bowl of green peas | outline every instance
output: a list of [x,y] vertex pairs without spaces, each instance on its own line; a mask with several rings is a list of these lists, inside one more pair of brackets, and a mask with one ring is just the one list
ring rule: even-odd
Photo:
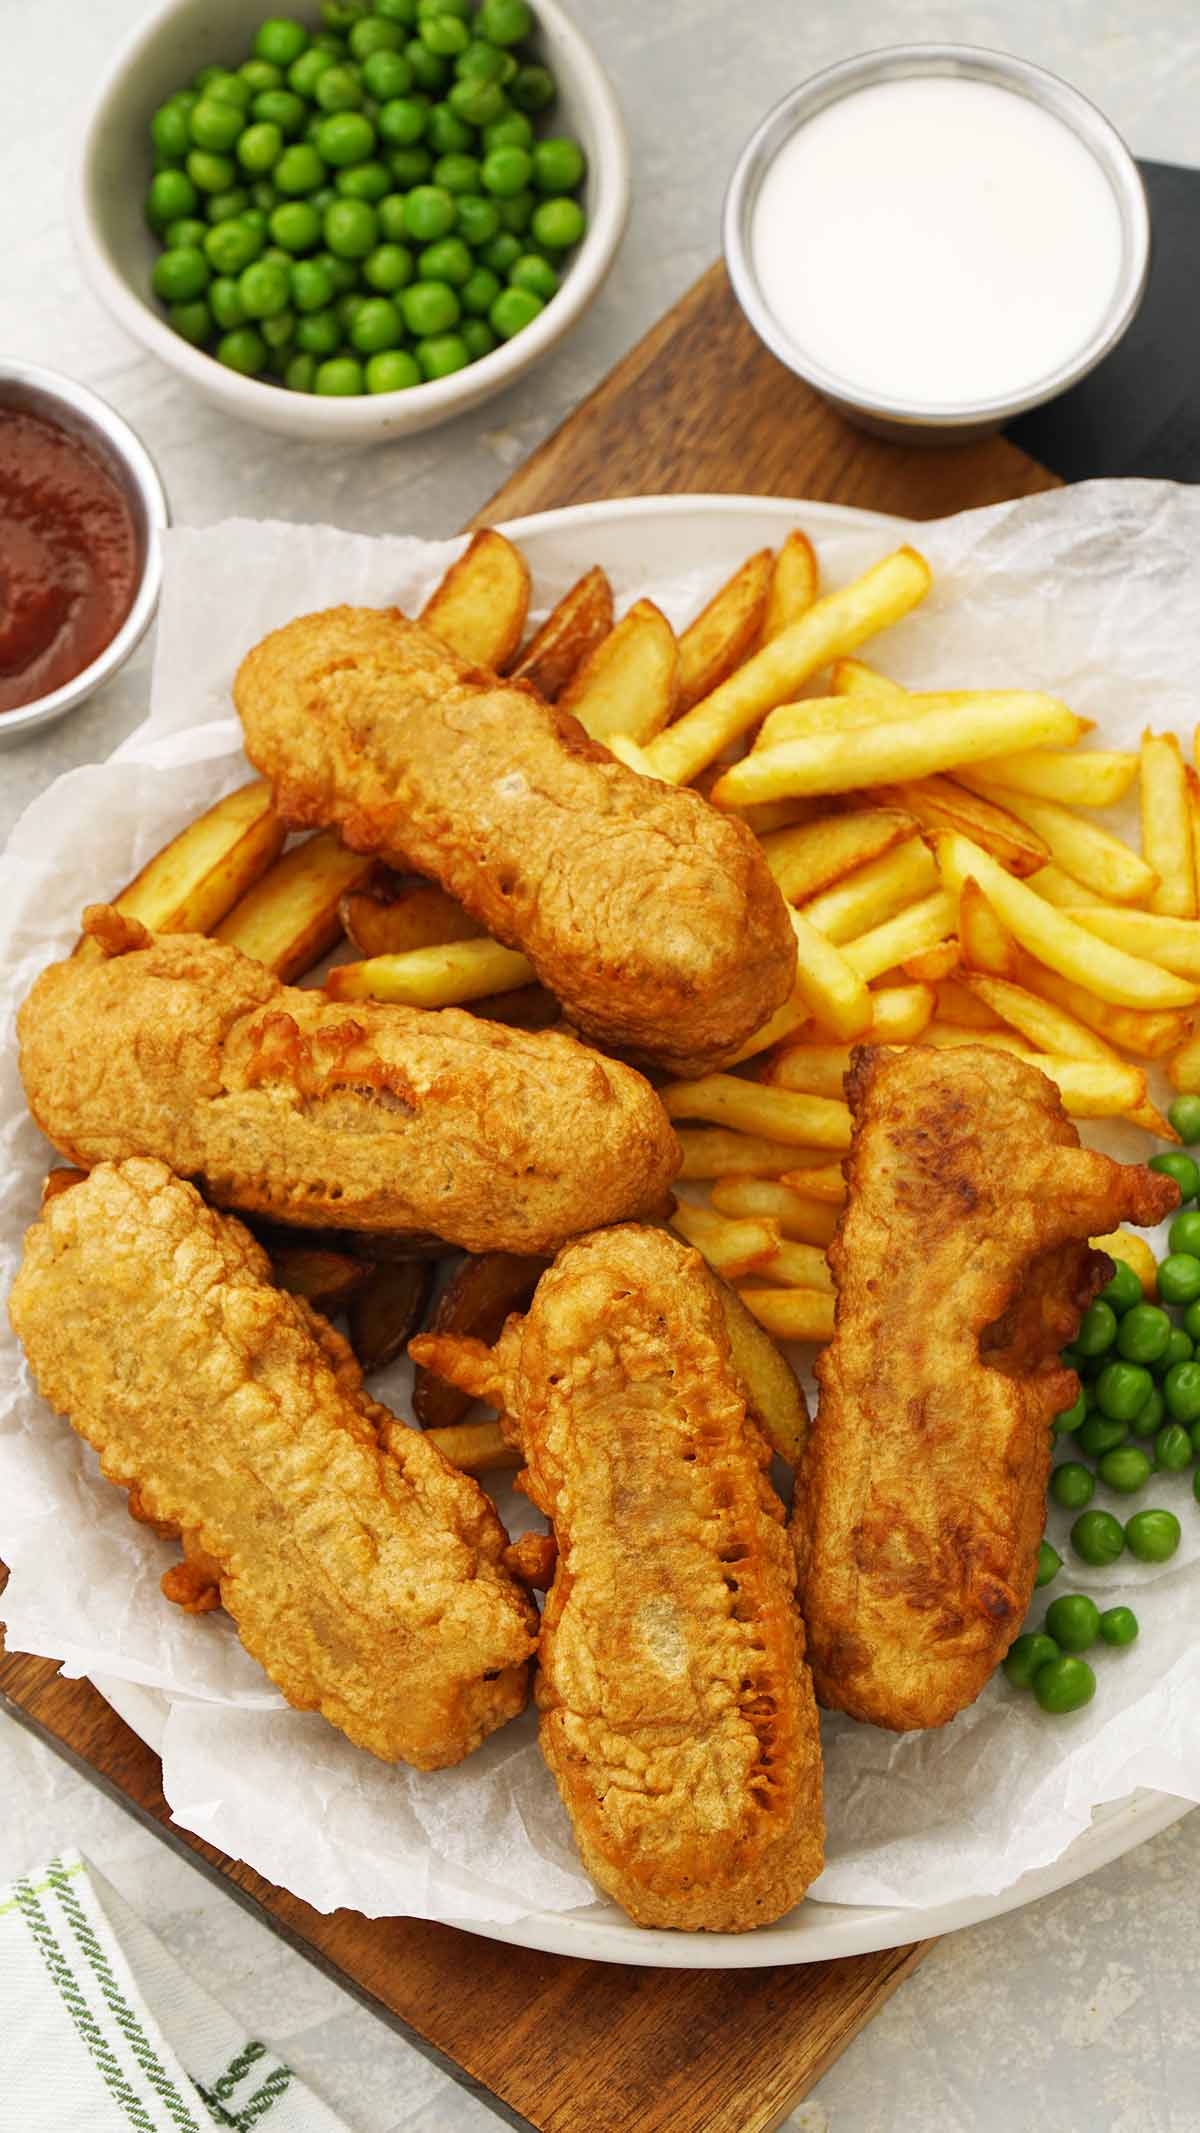
[[623,125],[608,79],[588,44],[554,0],[383,0],[292,0],[287,14],[246,9],[245,0],[165,0],[118,53],[100,89],[81,144],[71,192],[72,230],[88,281],[121,326],[227,414],[308,441],[374,442],[431,428],[503,390],[561,339],[597,293],[618,247],[629,209],[629,157]]

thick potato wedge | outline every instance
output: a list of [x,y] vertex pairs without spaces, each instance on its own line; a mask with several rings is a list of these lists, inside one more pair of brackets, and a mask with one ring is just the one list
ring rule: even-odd
[[790,531],[773,562],[762,630],[763,642],[770,641],[807,612],[817,599],[819,588],[819,570],[815,552],[808,537],[798,528]]
[[905,806],[928,832],[956,830],[975,839],[1012,873],[1025,878],[1044,868],[1049,854],[1044,842],[1012,813],[981,793],[970,789],[956,776],[935,776],[894,787],[881,788],[877,795],[882,803]]
[[1012,935],[998,916],[977,882],[970,876],[964,883],[959,899],[958,928],[960,960],[967,969],[1016,980],[1019,974],[1020,952]]
[[[1152,867],[1120,839],[1090,819],[1057,802],[1007,791],[1002,794],[987,788],[994,798],[1002,798],[1006,809],[1039,838],[1054,863],[1110,902],[1124,904],[1148,900],[1159,880]],[[971,771],[960,772],[962,782],[972,788],[975,781]],[[953,824],[969,835],[974,833],[964,824]],[[1190,865],[1190,847],[1185,853]]]
[[340,898],[339,919],[349,940],[363,957],[403,953],[418,948],[438,946],[449,942],[480,937],[483,929],[453,898],[431,883],[405,889],[391,900],[380,897],[367,888],[353,889]]
[[680,653],[672,627],[655,603],[644,599],[637,601],[572,676],[558,699],[561,708],[575,716],[592,738],[607,744],[612,737],[621,736],[642,747],[665,726],[676,708]]
[[434,1283],[434,1266],[430,1261],[383,1262],[370,1271],[367,1281],[352,1292],[348,1302],[348,1328],[351,1345],[363,1372],[368,1374],[387,1366],[404,1352],[408,1340],[421,1326]]
[[483,1420],[433,1428],[426,1433],[448,1461],[462,1471],[478,1475],[492,1472],[519,1469],[523,1463],[522,1453],[505,1438],[499,1421]]
[[701,1254],[713,1271],[730,1281],[755,1271],[774,1258],[782,1243],[780,1228],[773,1220],[759,1218],[734,1218],[682,1201],[670,1219],[674,1229]]
[[490,994],[525,988],[536,980],[529,960],[484,936],[340,965],[328,971],[325,990],[335,1000],[373,999],[430,1009],[470,1003]]
[[[272,809],[269,782],[258,779],[223,797],[164,846],[112,902],[122,914],[137,919],[155,933],[211,932],[280,855],[287,833]],[[77,955],[98,956],[101,952],[96,942],[86,935],[74,951]]]
[[[454,1270],[431,1315],[430,1330],[437,1333],[453,1333],[495,1343],[509,1314],[526,1309],[547,1262],[538,1258],[498,1252],[464,1258]],[[412,1410],[422,1428],[434,1431],[459,1424],[471,1405],[470,1397],[421,1366],[415,1367]]]
[[734,1367],[743,1390],[749,1415],[758,1423],[775,1452],[791,1466],[796,1465],[807,1434],[808,1419],[803,1396],[790,1364],[744,1305],[736,1290],[722,1282],[718,1283]]
[[299,1244],[276,1245],[271,1252],[272,1271],[279,1287],[310,1302],[317,1310],[331,1316],[344,1308],[353,1293],[372,1279],[373,1271],[370,1262],[326,1246]]
[[335,944],[341,933],[339,906],[343,893],[367,879],[375,863],[370,856],[352,852],[330,831],[324,831],[285,852],[213,929],[213,937],[263,963],[287,984],[313,967]]
[[1141,781],[1140,792],[1143,855],[1148,866],[1158,878],[1148,898],[1148,907],[1157,914],[1188,919],[1197,917],[1197,883],[1187,771],[1175,735],[1143,733],[1140,756]]
[[682,713],[711,692],[744,661],[762,635],[774,562],[772,550],[765,548],[749,556],[680,636],[678,708]]
[[[777,705],[790,699],[813,674],[911,610],[926,594],[932,581],[928,565],[914,549],[901,547],[847,587],[825,596],[763,645],[760,651],[652,743],[650,753],[654,769],[670,782],[687,783]],[[778,797],[764,793],[745,797]]]
[[463,554],[452,564],[420,614],[420,621],[455,653],[478,666],[501,672],[515,656],[522,638],[529,603],[530,572],[522,554],[509,540],[491,528],[476,532]]
[[796,1287],[778,1288],[740,1288],[738,1293],[743,1303],[761,1325],[777,1339],[824,1343],[831,1339],[834,1331],[835,1299],[833,1293]]
[[1200,1036],[1194,1036],[1168,1057],[1166,1064],[1169,1080],[1178,1093],[1200,1093]]
[[595,565],[565,593],[521,653],[511,678],[528,682],[545,700],[556,701],[571,678],[612,629],[614,608],[611,585],[604,570]]
[[899,808],[873,808],[819,816],[816,820],[769,834],[762,839],[763,852],[779,890],[788,901],[802,904],[915,834],[918,825],[914,817]]
[[847,1105],[747,1081],[732,1075],[712,1074],[693,1081],[669,1084],[659,1093],[670,1118],[707,1120],[750,1134],[805,1147],[842,1151],[850,1147],[850,1113]]
[[965,988],[959,975],[939,979],[933,988],[935,996],[935,1012],[939,1020],[955,1025],[991,1029],[1001,1027],[1001,1019]]
[[801,915],[831,941],[842,944],[857,938],[939,888],[937,866],[921,837],[913,837],[864,865],[801,907]]

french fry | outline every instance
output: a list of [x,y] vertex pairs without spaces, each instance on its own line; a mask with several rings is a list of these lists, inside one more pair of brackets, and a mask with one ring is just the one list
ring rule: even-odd
[[451,1465],[464,1472],[479,1474],[520,1468],[524,1462],[522,1453],[506,1441],[500,1423],[493,1421],[479,1421],[429,1429],[425,1433],[427,1441],[433,1443]]
[[1140,796],[1143,852],[1147,866],[1159,877],[1148,898],[1148,909],[1160,915],[1194,920],[1197,915],[1197,883],[1192,820],[1186,772],[1177,740],[1173,734],[1155,735],[1148,731],[1142,734],[1140,758],[1141,775]]
[[895,700],[904,700],[909,693],[902,686],[882,675],[868,664],[853,657],[847,657],[834,662],[830,675],[831,689],[837,695],[870,694]]
[[[1062,1006],[1007,979],[980,974],[964,974],[963,987],[1042,1052],[1121,1067],[1125,1064],[1111,1045]],[[1143,1096],[1130,1114],[1132,1122],[1161,1137],[1175,1140],[1176,1135],[1156,1108],[1145,1100],[1143,1075]]]
[[213,930],[213,937],[262,963],[286,984],[307,972],[334,946],[341,933],[339,907],[342,894],[366,880],[375,863],[371,856],[349,851],[332,831],[321,832],[286,852],[254,883]]
[[[722,810],[742,820],[756,836],[763,836],[785,828],[801,825],[815,819],[825,812],[820,801],[814,800],[791,799],[764,803],[760,805]],[[714,784],[721,773],[719,765],[717,770],[704,775],[710,775]],[[696,789],[702,789],[703,778],[697,778]],[[704,796],[711,798],[711,791]],[[659,775],[651,770],[649,774]]]
[[766,1330],[778,1339],[824,1344],[834,1336],[835,1298],[830,1292],[798,1288],[742,1288],[738,1293],[746,1307]]
[[732,1057],[726,1064],[733,1066],[741,1064],[795,1035],[811,1021],[812,1011],[807,1001],[796,992],[791,996]]
[[382,1262],[371,1271],[367,1283],[350,1295],[348,1306],[348,1327],[351,1346],[364,1374],[381,1370],[404,1353],[408,1339],[420,1328],[434,1283],[434,1264],[411,1259],[407,1262]]
[[325,991],[332,1000],[372,999],[424,1008],[439,1008],[471,1002],[489,994],[510,991],[529,985],[536,976],[527,958],[487,938],[454,942],[335,966],[327,975]]
[[1200,907],[1200,777],[1190,764],[1185,767],[1188,802],[1188,811],[1193,859],[1193,867],[1197,884],[1198,907]]
[[1195,1035],[1168,1057],[1166,1064],[1168,1077],[1175,1090],[1180,1093],[1200,1093],[1200,1035]]
[[978,1046],[986,1049],[1004,1051],[1013,1055],[1031,1060],[1035,1057],[1034,1048],[1004,1028],[983,1028],[976,1026],[961,1026],[933,1020],[918,1041],[922,1045],[938,1049],[949,1049]]
[[763,854],[782,894],[789,902],[802,903],[913,835],[918,827],[913,816],[897,808],[859,809],[839,815],[820,815],[816,820],[765,836],[762,841]]
[[930,1020],[936,1008],[936,995],[933,987],[922,982],[908,982],[875,987],[871,990],[872,1022],[862,1042],[876,1045],[901,1044],[914,1041]]
[[512,679],[527,681],[546,701],[555,701],[574,674],[609,632],[613,623],[613,597],[610,583],[604,570],[594,565],[564,594],[522,652],[512,672]]
[[790,1364],[743,1304],[735,1289],[719,1281],[718,1286],[734,1368],[745,1396],[748,1414],[759,1424],[776,1454],[795,1467],[805,1442],[808,1420],[804,1399]]
[[[791,1143],[752,1132],[745,1133],[713,1126],[695,1132],[685,1127],[676,1133],[682,1154],[679,1180],[708,1180],[726,1177],[773,1177],[787,1170],[794,1180],[807,1176],[807,1171],[796,1167],[806,1159]],[[828,1164],[827,1152],[812,1150],[807,1158],[814,1173],[823,1172]],[[828,1190],[813,1187],[813,1197],[829,1198]]]
[[1068,744],[1084,730],[1082,722],[1054,698],[1037,692],[1013,692],[944,695],[939,704],[914,698],[912,718],[873,724],[862,729],[811,735],[750,754],[731,766],[714,788],[717,801],[738,804],[786,796],[836,792],[927,777],[993,755],[1016,742],[1026,746]]
[[462,555],[451,565],[421,612],[420,621],[456,654],[471,663],[500,673],[510,662],[519,648],[529,604],[530,572],[522,554],[509,540],[491,528],[476,532]]
[[924,842],[916,836],[855,870],[802,906],[800,915],[835,944],[852,941],[939,887],[937,866]]
[[[162,848],[112,901],[120,913],[138,920],[154,933],[210,932],[276,860],[283,847],[287,833],[273,811],[270,784],[258,779],[224,796]],[[100,956],[99,943],[86,935],[74,951],[85,958]]]
[[997,976],[1017,978],[1020,952],[1012,935],[1000,919],[977,882],[970,876],[964,883],[959,899],[958,928],[961,961],[967,968]]
[[678,707],[682,713],[709,694],[746,659],[762,634],[774,564],[773,552],[765,547],[747,558],[679,638]]
[[952,898],[942,890],[935,891],[845,945],[841,952],[866,983],[941,942],[954,932],[955,910]]
[[752,1177],[730,1177],[714,1181],[710,1195],[713,1207],[722,1213],[737,1217],[759,1217],[776,1221],[783,1238],[825,1247],[831,1242],[839,1219],[838,1206],[806,1195],[801,1191],[776,1179]]
[[870,1027],[872,1012],[866,977],[853,966],[839,948],[801,914],[791,908],[790,915],[798,949],[794,993],[822,1025],[844,1039],[862,1035]]
[[654,768],[644,748],[626,735],[614,733],[605,737],[604,745],[614,757],[639,775],[656,782],[666,782]]
[[969,840],[953,833],[936,837],[936,855],[943,878],[952,895],[960,895],[964,881],[973,875],[1001,919],[1022,945],[1041,962],[1117,1005],[1154,1009],[1191,1006],[1200,998],[1200,989],[1106,942],[1011,876]]
[[810,1155],[805,1158],[805,1168],[781,1171],[779,1182],[831,1206],[840,1208],[846,1202],[847,1190],[841,1162],[816,1163]]
[[1083,905],[1093,905],[1106,908],[1106,899],[1097,896],[1051,861],[1035,873],[1027,877],[1028,885],[1047,901],[1059,908],[1073,908]]
[[1174,918],[1152,912],[1081,905],[1075,908],[1065,907],[1063,915],[1094,936],[1130,953],[1144,958],[1181,977],[1200,979],[1200,921]]
[[[1124,904],[1146,900],[1154,890],[1158,879],[1153,869],[1120,839],[1091,820],[1054,801],[1036,799],[1013,792],[996,793],[989,786],[988,797],[1002,797],[1006,808],[1040,838],[1056,864],[1109,902]],[[960,771],[961,781],[973,790],[975,782],[972,772]]]
[[1130,1266],[1140,1281],[1145,1299],[1153,1302],[1157,1295],[1157,1263],[1152,1249],[1146,1239],[1129,1230],[1121,1230],[1091,1239],[1092,1248],[1107,1253],[1110,1258],[1121,1261]]
[[1138,775],[1139,759],[1133,752],[1039,750],[1018,751],[990,759],[978,778],[1009,790],[1070,805],[1100,808],[1117,804],[1127,795]]
[[273,1247],[270,1254],[273,1275],[278,1287],[303,1298],[328,1317],[345,1307],[351,1296],[371,1279],[373,1271],[370,1262],[320,1245],[292,1244]]
[[762,630],[763,642],[775,638],[810,609],[818,596],[819,574],[816,554],[808,537],[798,529],[792,529],[774,558]]
[[1043,867],[1048,856],[1046,845],[1008,811],[960,783],[956,777],[937,776],[879,790],[876,796],[881,803],[905,806],[928,832],[953,829],[973,838],[1011,872],[1026,878]]
[[744,1219],[730,1218],[705,1208],[680,1202],[671,1218],[671,1224],[680,1235],[698,1251],[714,1271],[726,1279],[733,1280],[755,1271],[774,1257],[782,1242],[778,1224],[760,1218]]
[[1117,1007],[1096,998],[1090,991],[1049,969],[1019,949],[1014,977],[1029,990],[1040,993],[1114,1045],[1145,1059],[1159,1059],[1186,1039],[1192,1017],[1184,1011],[1143,1011]]
[[959,968],[960,952],[958,940],[951,938],[905,958],[900,967],[905,976],[914,981],[931,984],[944,980]]
[[704,1120],[743,1132],[806,1148],[843,1151],[850,1146],[850,1115],[848,1105],[753,1083],[733,1075],[716,1073],[691,1081],[668,1084],[659,1093],[669,1116],[675,1119]]
[[1044,1054],[1021,1039],[1004,1031],[964,1029],[932,1023],[918,1042],[938,1049],[971,1048],[1003,1051],[1024,1059],[1056,1084],[1065,1110],[1073,1117],[1091,1118],[1129,1116],[1145,1101],[1145,1076],[1142,1070],[1120,1061],[1105,1063]]
[[392,900],[383,900],[366,888],[349,890],[339,899],[340,922],[351,944],[365,957],[406,952],[412,949],[443,944],[454,940],[480,937],[483,929],[455,900],[433,884],[408,889]]
[[672,783],[687,783],[778,704],[789,699],[814,673],[910,611],[926,594],[932,581],[928,565],[913,549],[901,547],[847,587],[825,596],[763,645],[759,652],[653,742],[650,751],[655,769]]
[[[958,976],[942,978],[933,987],[935,998],[935,1013],[940,1021],[963,1027],[994,1029],[1000,1026],[1000,1018],[969,992]],[[968,962],[965,952],[961,960]]]
[[766,715],[754,739],[753,747],[760,752],[789,740],[815,734],[846,733],[909,720],[923,714],[915,699],[903,694],[895,700],[871,694],[810,696],[779,705]]
[[757,1269],[765,1278],[801,1288],[834,1292],[834,1281],[825,1252],[817,1246],[804,1242],[789,1240],[782,1242],[768,1261]]
[[852,1047],[848,1045],[801,1044],[790,1047],[778,1055],[771,1065],[767,1077],[768,1084],[840,1100],[844,1098],[844,1078],[850,1067]]
[[672,627],[655,603],[641,598],[603,639],[566,684],[558,700],[560,708],[573,714],[592,738],[607,744],[611,737],[621,735],[643,748],[673,715],[678,687],[679,651]]

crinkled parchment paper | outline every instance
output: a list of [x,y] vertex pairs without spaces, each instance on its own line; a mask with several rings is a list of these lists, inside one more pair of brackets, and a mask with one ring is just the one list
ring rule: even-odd
[[[161,1601],[157,1580],[175,1552],[128,1518],[124,1496],[101,1481],[93,1455],[41,1404],[5,1323],[0,1371],[0,1550],[14,1573],[3,1604],[11,1647],[62,1658],[67,1669],[150,1685],[170,1698],[163,1771],[175,1818],[320,1907],[506,1922],[537,1908],[565,1911],[593,1900],[526,1715],[457,1770],[427,1776],[376,1762],[314,1716],[289,1711],[220,1617],[189,1618]],[[1150,1496],[1178,1510],[1185,1541],[1170,1565],[1061,1573],[1060,1589],[1080,1583],[1104,1601],[1135,1604],[1143,1632],[1133,1650],[1098,1655],[1099,1693],[1087,1712],[1053,1723],[1000,1680],[948,1729],[901,1739],[835,1717],[824,1724],[830,1859],[817,1891],[830,1902],[922,1904],[999,1890],[1060,1854],[1099,1805],[1145,1785],[1200,1802],[1200,1519],[1187,1477],[1162,1476]],[[0,1151],[4,1169],[0,1280],[7,1291],[49,1155],[24,1109],[11,1020],[39,967],[71,946],[83,904],[117,888],[185,820],[248,775],[228,694],[237,660],[265,631],[302,611],[343,601],[418,606],[459,545],[365,538],[325,528],[239,522],[169,535],[150,717],[108,763],[66,774],[26,811],[0,864]],[[924,526],[918,537],[936,572],[931,601],[867,652],[900,680],[931,686],[1019,685],[1054,690],[1101,725],[1104,745],[1134,745],[1146,720],[1191,735],[1200,667],[1200,491],[1160,483],[1097,483]],[[893,544],[887,529],[830,533],[815,527],[826,582],[844,582]],[[618,595],[649,592],[681,623],[723,572],[670,579],[663,560],[654,571],[632,568]],[[1124,1156],[1151,1152],[1131,1128],[1087,1134]],[[539,612],[564,588],[567,568],[536,585]],[[399,1368],[381,1394],[402,1406],[407,1382]],[[528,1524],[528,1507],[506,1490],[503,1513]],[[1050,1531],[1065,1555],[1066,1514],[1052,1510]],[[726,569],[746,544],[730,518]]]

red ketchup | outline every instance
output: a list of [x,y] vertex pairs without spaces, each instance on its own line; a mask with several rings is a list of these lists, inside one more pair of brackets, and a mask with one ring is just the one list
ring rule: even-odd
[[0,407],[0,714],[32,702],[65,684],[93,662],[116,634],[132,606],[139,575],[138,540],[130,508],[119,487],[88,447],[56,424],[23,411]]

